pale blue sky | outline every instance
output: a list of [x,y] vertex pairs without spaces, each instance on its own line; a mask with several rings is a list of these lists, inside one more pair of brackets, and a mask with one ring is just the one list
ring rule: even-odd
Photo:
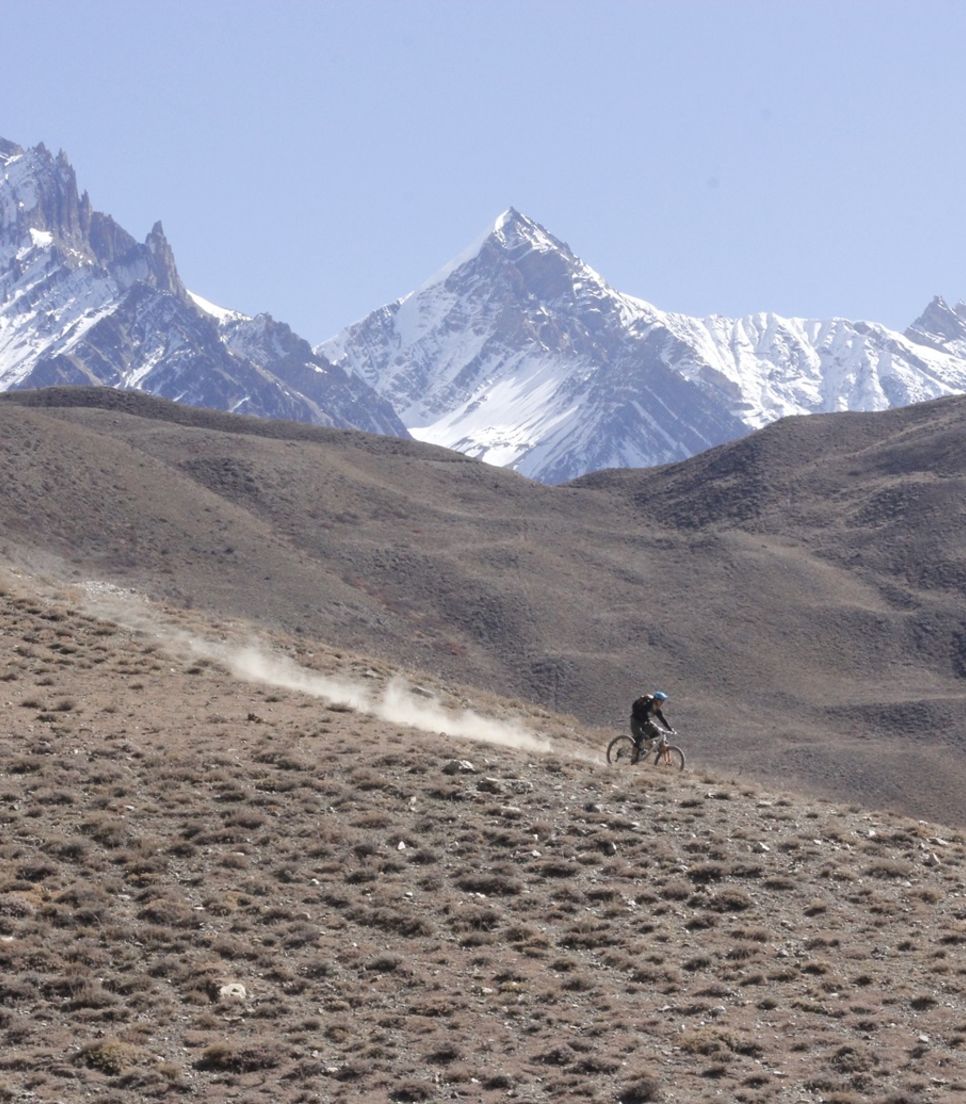
[[957,0],[672,0],[485,0],[0,0],[0,135],[22,144],[65,148],[93,202],[141,239],[160,217],[189,287],[217,303],[251,313],[266,309],[315,343],[419,284],[480,234],[510,204],[544,224],[616,287],[668,309],[697,314],[774,310],[791,316],[872,318],[902,328],[937,294],[966,299],[966,4]]

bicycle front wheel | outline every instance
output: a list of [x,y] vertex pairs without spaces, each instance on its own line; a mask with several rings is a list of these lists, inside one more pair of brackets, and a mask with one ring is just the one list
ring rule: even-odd
[[685,757],[683,752],[679,747],[672,745],[666,745],[658,749],[654,761],[656,766],[660,768],[674,770],[683,770],[685,765]]
[[629,736],[619,735],[612,740],[607,748],[606,756],[608,764],[617,765],[628,765],[632,762],[635,749],[634,741]]

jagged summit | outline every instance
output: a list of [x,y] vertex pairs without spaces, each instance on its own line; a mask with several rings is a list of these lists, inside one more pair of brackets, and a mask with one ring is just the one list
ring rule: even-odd
[[500,215],[494,224],[490,236],[494,240],[505,245],[527,242],[545,248],[551,248],[570,253],[569,247],[555,238],[538,222],[514,208],[510,207]]
[[0,165],[6,165],[11,159],[23,155],[23,149],[15,143],[0,136]]
[[537,289],[540,294],[551,295],[564,293],[575,279],[604,283],[602,278],[579,259],[565,242],[558,239],[539,223],[511,207],[497,221],[492,232],[486,240],[485,246],[497,250],[503,258],[519,270],[524,281],[536,277],[538,269],[546,277],[553,272],[559,285],[556,289],[549,288]]
[[962,301],[951,307],[943,297],[936,295],[923,312],[905,332],[913,340],[940,349],[954,348],[960,355],[966,357],[966,304]]
[[510,225],[522,221],[531,221],[526,219],[513,206],[509,207],[500,214],[493,225],[493,232],[498,232]]
[[375,312],[319,347],[319,351],[369,383],[393,404],[414,436],[556,483],[602,467],[652,466],[680,460],[786,415],[839,410],[878,410],[966,390],[966,308],[948,308],[939,300],[904,335],[867,321],[793,319],[763,312],[735,320],[716,315],[701,319],[663,311],[643,300],[617,291],[565,244],[533,219],[510,206],[486,234],[415,291]]
[[494,230],[498,230],[508,223],[526,218],[516,208],[511,205],[502,212],[498,217],[494,225]]
[[0,142],[0,390],[31,388],[59,384],[93,384],[138,389],[193,405],[406,436],[405,428],[386,403],[361,382],[336,369],[281,323],[263,320],[257,325],[231,311],[212,312],[187,293],[160,220],[140,243],[109,216],[94,209],[87,193],[78,192],[75,174],[65,152],[53,157],[42,143],[27,150],[6,139]]
[[178,273],[173,251],[164,233],[162,222],[157,220],[145,240],[145,246],[155,262],[154,270],[158,280],[158,286],[183,298],[187,293]]

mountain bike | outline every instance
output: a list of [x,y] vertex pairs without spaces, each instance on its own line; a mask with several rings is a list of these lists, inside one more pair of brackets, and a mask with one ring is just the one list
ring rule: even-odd
[[685,755],[681,748],[668,742],[668,735],[678,735],[674,731],[670,733],[663,733],[652,739],[643,741],[638,752],[634,740],[628,735],[619,735],[609,743],[606,753],[607,763],[620,766],[651,762],[656,766],[666,769],[683,770],[685,765]]

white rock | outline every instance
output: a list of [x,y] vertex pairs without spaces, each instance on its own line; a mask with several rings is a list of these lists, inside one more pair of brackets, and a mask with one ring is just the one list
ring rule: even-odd
[[470,761],[464,760],[451,760],[443,766],[442,770],[444,774],[452,775],[460,773],[470,774],[477,773],[474,765]]

